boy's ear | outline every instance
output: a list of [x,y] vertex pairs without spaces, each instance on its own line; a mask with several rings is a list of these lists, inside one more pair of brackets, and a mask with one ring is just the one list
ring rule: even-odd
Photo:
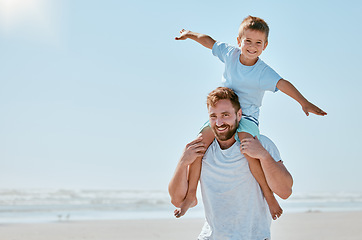
[[265,50],[268,45],[268,41],[266,41],[264,45],[263,52]]
[[239,36],[238,35],[237,40],[238,46],[241,47],[241,41]]

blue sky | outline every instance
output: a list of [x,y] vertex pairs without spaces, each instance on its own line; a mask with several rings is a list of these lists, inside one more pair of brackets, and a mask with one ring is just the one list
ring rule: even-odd
[[179,1],[63,1],[29,0],[26,4],[20,0],[0,0],[0,84],[0,159],[1,163],[0,188],[60,188],[165,189],[185,144],[194,138],[207,117],[205,102],[208,92],[219,86],[224,66],[208,50],[191,41],[175,41],[178,31],[183,28],[208,34],[217,40],[235,44],[238,26],[244,17],[250,14],[264,18],[270,26],[269,46],[260,57],[284,78],[292,82],[309,100],[328,112],[327,117],[305,116],[298,104],[282,93],[267,93],[261,109],[260,130],[277,144],[285,164],[295,179],[294,192],[325,191],[335,192],[360,191],[362,159],[359,153],[362,115],[359,110],[361,82],[359,63],[362,53],[359,42],[362,37],[359,15],[362,10],[360,1],[260,1],[256,2],[238,1]]

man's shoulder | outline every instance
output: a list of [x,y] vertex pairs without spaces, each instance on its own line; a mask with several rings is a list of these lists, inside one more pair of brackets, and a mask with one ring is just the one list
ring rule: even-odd
[[263,135],[260,134],[260,136],[259,140],[264,147],[264,148],[268,147],[268,148],[272,147],[270,148],[276,148],[276,146],[273,141],[269,138],[267,136]]
[[273,157],[275,161],[280,161],[281,159],[279,151],[277,147],[273,141],[271,139],[264,135],[260,135],[259,141],[260,141],[262,145],[270,154]]
[[264,135],[260,134],[260,138],[259,139],[262,144],[264,143],[267,144],[273,143],[273,141],[271,139]]

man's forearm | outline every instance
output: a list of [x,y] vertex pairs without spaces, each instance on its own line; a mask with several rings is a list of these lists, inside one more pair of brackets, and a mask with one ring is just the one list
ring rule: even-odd
[[186,165],[180,160],[177,165],[175,172],[169,184],[168,188],[169,194],[171,198],[171,202],[174,206],[178,207],[182,202],[186,196],[188,188],[188,165]]
[[172,204],[177,207],[183,202],[187,194],[188,188],[188,171],[189,167],[198,157],[202,157],[206,149],[205,145],[202,141],[202,137],[200,136],[193,141],[187,144],[181,157],[177,164],[175,172],[169,184],[169,188],[168,188],[171,199]]
[[265,177],[270,188],[273,192],[283,199],[286,199],[291,195],[292,191],[293,180],[291,175],[285,167],[283,163],[281,161],[279,162],[275,162],[275,161],[267,151],[266,151],[264,155],[260,159],[261,165],[263,169],[265,176]]

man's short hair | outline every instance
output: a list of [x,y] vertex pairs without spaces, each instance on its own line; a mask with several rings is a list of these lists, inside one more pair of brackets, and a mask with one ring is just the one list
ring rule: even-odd
[[251,29],[249,30],[254,30],[259,31],[264,33],[266,38],[265,40],[267,43],[268,39],[269,31],[269,27],[267,23],[262,19],[258,17],[250,16],[249,14],[249,16],[245,18],[242,22],[239,27],[239,37],[241,38],[246,30]]
[[216,106],[217,102],[223,99],[227,99],[231,101],[232,105],[235,110],[235,112],[238,112],[241,107],[239,102],[238,97],[235,92],[231,89],[226,87],[219,87],[217,88],[211,92],[209,94],[207,97],[207,108]]

